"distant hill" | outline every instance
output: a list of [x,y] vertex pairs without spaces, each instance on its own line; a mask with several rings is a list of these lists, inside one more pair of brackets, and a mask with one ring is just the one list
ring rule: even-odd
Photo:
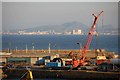
[[[74,30],[81,29],[83,33],[88,33],[92,25],[91,26],[87,26],[84,24],[80,22],[72,21],[74,22],[70,22],[59,25],[52,25],[40,26],[36,26],[32,28],[25,29],[11,30],[12,31],[18,31],[23,30],[27,32],[29,32],[36,31],[34,32],[39,31],[53,31],[54,30],[56,32],[61,32],[62,33],[66,31],[70,31]],[[103,27],[99,26],[97,26],[96,30],[99,32],[105,32],[116,31],[117,29],[110,25],[104,25]]]
[[40,26],[36,27],[27,29],[23,29],[26,31],[39,31],[37,30],[42,31],[50,31],[51,30],[52,31],[53,30],[57,32],[60,32],[71,31],[75,29],[80,29],[84,31],[87,29],[87,26],[79,22],[67,22],[69,23],[65,23],[60,25],[54,25]]

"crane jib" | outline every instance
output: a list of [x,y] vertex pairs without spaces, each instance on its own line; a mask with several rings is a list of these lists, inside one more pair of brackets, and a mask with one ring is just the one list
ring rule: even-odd
[[[84,65],[84,61],[86,57],[87,51],[89,48],[90,44],[92,40],[93,32],[94,34],[94,29],[95,29],[98,18],[101,14],[103,11],[101,11],[99,15],[98,13],[98,16],[96,16],[93,14],[94,18],[95,16],[94,20],[93,24],[88,34],[88,37],[85,45],[82,52],[82,57],[79,62],[79,64],[79,65],[78,64],[78,63],[74,64],[76,63],[73,63],[73,66],[76,66],[77,64],[79,67],[80,64],[81,66]],[[75,60],[72,61],[75,62],[73,61],[77,62]]]

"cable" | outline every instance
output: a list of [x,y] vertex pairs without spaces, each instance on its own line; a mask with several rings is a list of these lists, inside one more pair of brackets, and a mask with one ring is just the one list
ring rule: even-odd
[[[103,35],[104,33],[104,12],[102,15],[102,25]],[[102,45],[102,46],[104,50],[104,46],[105,46],[103,42]]]

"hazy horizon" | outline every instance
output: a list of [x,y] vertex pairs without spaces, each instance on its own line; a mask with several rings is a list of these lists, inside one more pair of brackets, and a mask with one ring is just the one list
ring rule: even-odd
[[[118,28],[118,2],[3,2],[2,5],[2,28],[3,30],[20,29],[32,28],[37,26],[52,25],[59,25],[67,22],[78,21],[76,22],[81,22],[86,25],[89,26],[91,26],[93,19],[92,15],[93,13],[97,14],[102,11],[104,11],[103,15],[104,25],[110,25],[115,28]],[[98,24],[102,25],[101,24],[101,20],[102,22],[101,18]]]

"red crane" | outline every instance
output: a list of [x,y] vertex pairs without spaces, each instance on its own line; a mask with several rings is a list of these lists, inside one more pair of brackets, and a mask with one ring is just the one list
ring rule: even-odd
[[84,65],[84,63],[86,56],[87,53],[86,53],[89,48],[90,44],[92,40],[92,35],[93,37],[94,30],[96,26],[96,24],[100,15],[102,15],[100,14],[104,12],[102,11],[96,16],[95,14],[91,14],[94,16],[94,21],[92,26],[88,34],[88,36],[85,46],[83,47],[82,56],[82,57],[79,61],[74,58],[73,59],[72,61],[73,67],[78,67],[80,64],[80,66]]

